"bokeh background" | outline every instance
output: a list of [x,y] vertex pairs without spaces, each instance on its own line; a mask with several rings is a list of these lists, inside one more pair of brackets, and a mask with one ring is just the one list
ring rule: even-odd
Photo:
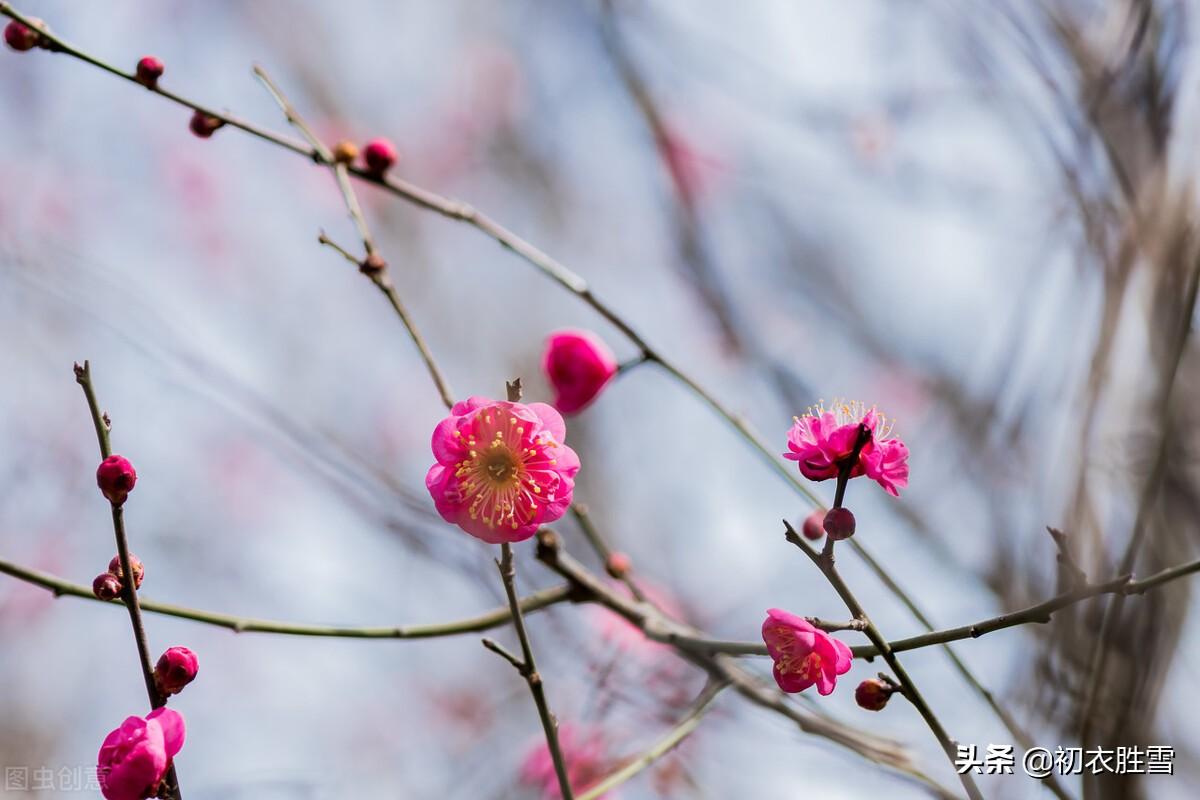
[[[1134,530],[1142,530],[1139,575],[1197,556],[1195,278],[1196,9],[1184,0],[956,2],[255,2],[26,2],[18,5],[82,48],[127,68],[149,52],[166,61],[164,86],[280,131],[288,127],[249,69],[261,62],[326,139],[389,136],[401,150],[400,176],[482,208],[578,272],[624,317],[783,450],[791,417],[819,398],[858,397],[889,411],[912,452],[912,483],[899,501],[856,481],[849,494],[863,541],[940,627],[961,624],[1052,595],[1057,577],[1047,524],[1067,530],[1082,565],[1096,578],[1112,575]],[[133,459],[141,480],[126,509],[133,549],[147,563],[146,597],[248,616],[361,625],[431,622],[470,615],[501,603],[492,550],[439,520],[421,484],[441,403],[392,310],[355,269],[315,241],[320,228],[349,247],[355,235],[328,171],[227,127],[205,142],[187,133],[189,112],[62,55],[2,51],[0,77],[0,557],[87,584],[114,553],[107,506],[94,487],[95,437],[71,365],[89,358],[117,451]],[[200,678],[172,703],[189,721],[178,773],[188,798],[535,798],[518,769],[541,733],[523,682],[473,636],[416,642],[304,639],[233,632],[149,615],[151,650],[186,644],[200,655]],[[568,428],[584,464],[577,491],[605,533],[682,616],[723,638],[755,639],[766,607],[837,619],[846,613],[813,567],[782,540],[779,518],[802,519],[809,507],[693,396],[652,365],[625,374]],[[505,378],[523,376],[528,399],[550,399],[537,365],[546,333],[566,325],[596,329],[624,359],[636,351],[587,306],[478,233],[364,185],[359,193],[399,290],[458,394],[501,394]],[[0,765],[55,768],[91,764],[103,735],[146,704],[124,613],[1,578],[0,583]],[[1176,775],[1063,783],[1070,796],[1191,798],[1200,779],[1194,684],[1200,650],[1191,590],[1186,580],[1127,604],[1114,630],[1092,735],[1106,745],[1173,745]],[[619,791],[627,798],[926,797],[929,791],[729,694],[679,751]],[[529,619],[551,701],[564,724],[599,733],[611,764],[637,753],[674,724],[704,677],[595,609],[569,605]],[[954,649],[1040,746],[1077,745],[1101,604],[1087,604],[1046,624],[959,643]],[[981,748],[1014,739],[937,649],[903,657],[953,737]],[[918,766],[947,787],[956,779],[918,715],[902,701],[875,715],[854,706],[851,688],[876,670],[860,662],[819,712],[903,742]],[[896,639],[922,629],[862,565],[847,553],[843,572],[886,635]],[[1050,796],[1020,774],[980,779],[988,798]],[[556,580],[519,547],[519,584],[527,590]],[[572,522],[562,522],[567,547],[596,568]]]

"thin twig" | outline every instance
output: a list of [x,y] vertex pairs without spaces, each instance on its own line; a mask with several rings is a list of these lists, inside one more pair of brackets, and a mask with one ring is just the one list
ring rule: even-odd
[[333,154],[304,120],[283,92],[260,65],[255,65],[254,72],[280,107],[290,123],[298,129],[310,144],[316,162],[330,166],[348,212],[356,227],[366,253],[363,260],[355,259],[347,250],[335,244],[322,231],[319,237],[321,243],[332,247],[349,260],[359,265],[361,270],[387,298],[416,346],[444,405],[449,409],[453,406],[453,394],[445,377],[411,316],[403,304],[395,287],[387,274],[386,263],[381,258],[356,194],[350,182],[348,165],[335,160]]
[[[474,633],[502,626],[511,621],[511,609],[506,605],[473,617],[448,622],[403,626],[329,626],[243,617],[153,601],[139,597],[139,607],[141,611],[184,619],[230,630],[236,633],[261,633],[313,637],[375,639],[423,639]],[[49,574],[0,560],[0,572],[29,584],[43,588],[58,596],[72,596],[112,606],[122,605],[119,600],[105,601],[95,597],[90,587],[69,582]],[[534,592],[520,599],[521,610],[527,615],[558,604],[574,600],[571,588],[565,584]]]
[[532,648],[516,593],[514,560],[511,545],[506,542],[501,544],[501,558],[496,562],[509,600],[512,620],[521,645],[522,657],[518,659],[489,640],[485,640],[484,644],[507,659],[527,682],[539,715],[555,770],[563,800],[572,800],[573,794],[558,737],[557,721],[550,709],[545,694],[543,681],[537,669]]
[[696,730],[718,695],[729,684],[711,679],[705,686],[683,719],[653,745],[644,752],[599,782],[591,786],[579,796],[578,800],[595,800],[638,774],[674,749],[688,736]]
[[[852,616],[865,622],[864,633],[878,649],[880,654],[888,664],[903,688],[903,692],[920,714],[941,745],[952,765],[955,764],[957,751],[954,743],[887,642],[871,620],[853,593],[841,577],[837,569],[832,547],[827,546],[823,553],[818,553],[784,520],[787,533],[787,540],[799,548],[818,567],[841,598]],[[982,796],[972,777],[967,773],[956,769],[959,779],[971,800],[982,800]]]
[[[129,616],[147,694],[152,710],[165,706],[166,699],[159,691],[156,683],[144,625],[142,620],[123,518],[123,504],[110,501],[111,513],[119,561],[123,574],[121,597]],[[110,425],[107,415],[100,409],[91,379],[90,364],[86,359],[82,366],[75,364],[74,369],[75,379],[83,390],[96,432],[102,461],[111,456]],[[183,800],[173,763],[165,777],[167,789],[177,800]]]

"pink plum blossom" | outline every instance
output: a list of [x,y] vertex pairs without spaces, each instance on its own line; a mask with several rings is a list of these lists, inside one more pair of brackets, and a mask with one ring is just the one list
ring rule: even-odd
[[563,414],[574,414],[588,406],[618,371],[618,362],[609,348],[598,336],[588,331],[571,329],[554,332],[548,337],[543,360],[543,369],[555,391],[554,406]]
[[185,727],[183,718],[179,713],[164,707],[153,711],[145,718],[130,716],[106,737],[98,754],[98,775],[102,793],[107,800],[139,800],[154,796],[174,757],[184,745]]
[[[571,789],[577,792],[584,791],[607,775],[610,760],[607,755],[607,747],[603,734],[598,730],[582,731],[571,725],[565,724],[558,729],[558,739]],[[561,795],[553,760],[544,737],[535,744],[522,765],[520,778],[522,782],[540,788],[542,800],[560,800]],[[600,797],[612,800],[616,796],[609,792]]]
[[849,647],[813,625],[803,618],[779,609],[769,609],[762,627],[762,635],[774,664],[774,676],[780,688],[786,692],[801,692],[815,684],[820,695],[829,695],[834,689],[837,677],[848,672],[852,664],[852,654]]
[[878,483],[891,495],[898,496],[898,490],[908,483],[908,449],[900,439],[891,437],[892,426],[884,414],[859,402],[836,402],[828,409],[822,403],[810,408],[804,416],[796,418],[788,436],[788,452],[782,455],[789,460],[797,461],[801,473],[811,480],[820,481],[838,477],[842,465],[853,453],[861,424],[871,434],[849,474],[851,478],[865,475]]
[[566,428],[559,413],[544,403],[523,404],[472,397],[453,405],[450,415],[437,425],[432,436],[432,449],[436,462],[427,473],[426,485],[442,518],[488,543],[517,542],[531,537],[539,526],[559,519],[569,507],[580,462],[575,452],[564,444]]

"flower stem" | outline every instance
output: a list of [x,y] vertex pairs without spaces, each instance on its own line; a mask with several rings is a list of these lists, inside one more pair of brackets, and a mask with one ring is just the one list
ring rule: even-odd
[[[836,568],[832,546],[827,542],[825,552],[818,553],[784,520],[787,533],[786,539],[799,548],[821,571],[847,607],[853,617],[863,621],[865,634],[894,672],[906,696],[921,715],[953,765],[956,758],[955,745],[886,640],[871,620]],[[969,773],[959,773],[959,779],[971,800],[982,800],[982,795]]]
[[[123,504],[110,501],[114,532],[123,577],[122,584],[122,600],[128,611],[147,694],[152,710],[165,706],[165,699],[159,692],[156,684],[145,630],[140,610],[123,517]],[[77,383],[82,387],[97,435],[102,461],[112,455],[107,416],[100,410],[91,380],[90,363],[85,360],[82,366],[76,364],[74,370]],[[177,800],[183,800],[173,762],[165,777],[168,792]]]

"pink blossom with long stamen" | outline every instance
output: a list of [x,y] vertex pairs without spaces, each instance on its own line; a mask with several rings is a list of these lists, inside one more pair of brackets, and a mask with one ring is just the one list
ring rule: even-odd
[[896,497],[908,481],[908,449],[899,438],[892,437],[892,424],[883,413],[858,401],[848,402],[836,401],[827,409],[822,400],[817,406],[809,408],[804,416],[796,418],[788,436],[788,451],[783,457],[798,462],[800,472],[810,480],[821,481],[837,477],[842,467],[853,453],[861,425],[869,431],[870,437],[861,450],[849,473],[850,478],[865,475],[880,484],[890,494]]
[[828,695],[835,689],[837,677],[848,672],[852,664],[852,653],[847,645],[809,623],[806,619],[779,609],[769,609],[762,627],[762,635],[774,664],[773,674],[780,688],[788,693],[801,692],[815,684],[820,695]]
[[539,526],[559,519],[569,507],[580,462],[575,452],[564,444],[566,428],[558,411],[543,403],[524,404],[473,397],[454,405],[449,415],[436,427],[432,437],[432,448],[436,461],[426,475],[426,485],[442,518],[488,543],[517,542],[531,537]]

